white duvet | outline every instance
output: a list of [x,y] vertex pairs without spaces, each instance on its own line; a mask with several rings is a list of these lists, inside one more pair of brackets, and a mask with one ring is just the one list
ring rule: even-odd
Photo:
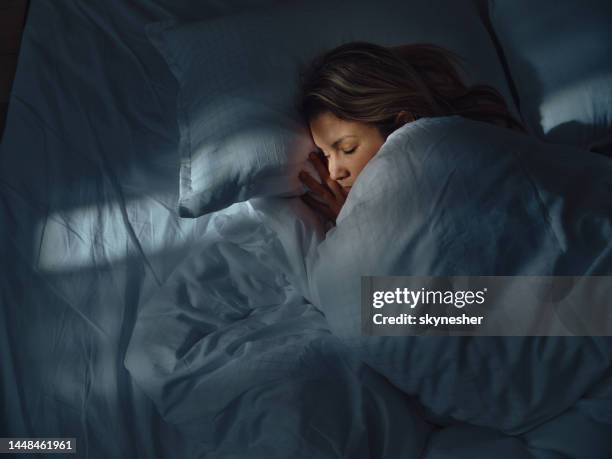
[[[239,445],[258,445],[252,457],[480,457],[520,458],[547,444],[569,451],[580,445],[587,457],[605,457],[612,449],[606,434],[612,419],[599,415],[612,401],[610,367],[612,352],[611,338],[499,337],[367,337],[360,334],[360,275],[571,275],[611,273],[612,167],[606,158],[580,152],[578,169],[573,150],[544,146],[520,134],[458,117],[419,120],[396,131],[363,171],[338,218],[337,226],[325,234],[320,220],[297,199],[254,199],[213,215],[205,238],[139,315],[125,363],[168,421],[181,425],[198,438],[195,451],[243,451]],[[569,425],[590,424],[590,435],[558,439]],[[585,400],[597,396],[601,403],[585,405]],[[466,435],[474,441],[461,444]]]

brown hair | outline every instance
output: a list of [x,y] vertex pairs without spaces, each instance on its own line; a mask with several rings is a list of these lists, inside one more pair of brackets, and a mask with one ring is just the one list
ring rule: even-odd
[[385,138],[392,132],[407,121],[428,117],[458,115],[523,131],[523,126],[510,113],[503,98],[494,88],[486,85],[465,86],[459,75],[460,61],[456,55],[438,46],[427,44],[416,44],[390,48],[366,42],[352,42],[340,46],[317,57],[301,75],[301,89],[298,102],[300,112],[307,122],[324,112],[330,112],[343,120],[356,121],[374,124]]

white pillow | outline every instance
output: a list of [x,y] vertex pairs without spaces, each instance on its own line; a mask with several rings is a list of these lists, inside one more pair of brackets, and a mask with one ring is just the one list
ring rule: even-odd
[[180,84],[178,103],[181,162],[179,213],[185,217],[195,217],[256,196],[285,196],[301,194],[304,188],[297,178],[297,172],[314,146],[294,107],[299,67],[321,53],[346,42],[360,40],[388,46],[422,42],[434,43],[456,52],[466,60],[467,82],[489,84],[497,88],[511,105],[511,97],[495,50],[472,2],[451,0],[330,1],[294,2],[290,5],[255,11],[193,23],[163,22],[149,26],[149,37],[164,56]]
[[588,147],[612,136],[612,2],[608,0],[590,0],[582,2],[571,0],[489,0],[490,18],[509,65],[511,75],[517,87],[521,112],[531,131],[542,138],[550,141]]

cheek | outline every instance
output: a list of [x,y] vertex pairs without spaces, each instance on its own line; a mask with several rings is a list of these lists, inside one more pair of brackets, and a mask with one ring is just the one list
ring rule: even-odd
[[375,156],[382,145],[375,144],[375,145],[370,146],[365,155],[364,155],[366,164],[369,160],[370,160]]
[[371,145],[368,149],[364,151],[362,155],[358,158],[356,158],[352,165],[354,166],[352,171],[353,175],[358,175],[371,159],[375,156],[378,151],[380,147],[377,145]]
[[361,155],[353,160],[352,160],[350,165],[352,174],[357,176],[361,171],[367,164],[374,155],[371,151],[366,151]]

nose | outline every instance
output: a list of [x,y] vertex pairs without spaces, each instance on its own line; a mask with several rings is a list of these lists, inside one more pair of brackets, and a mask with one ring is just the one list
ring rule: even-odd
[[328,157],[328,167],[330,178],[337,181],[347,178],[350,174],[349,170],[342,164],[343,163],[332,156]]

